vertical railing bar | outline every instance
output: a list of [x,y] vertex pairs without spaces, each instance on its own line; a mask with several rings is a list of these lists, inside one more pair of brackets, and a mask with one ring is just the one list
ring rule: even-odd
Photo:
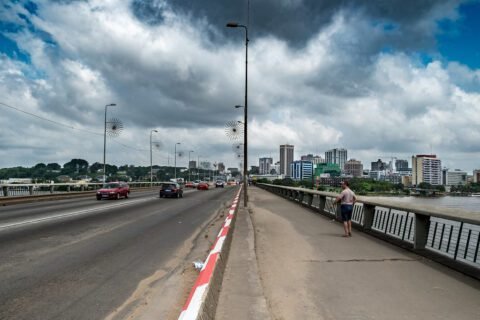
[[401,237],[400,236],[401,232],[402,234],[402,229],[404,216],[402,214],[400,217],[399,227],[397,236]]
[[397,234],[396,231],[398,220],[399,215],[397,213],[395,216],[395,221],[393,230],[393,234],[395,235]]
[[440,239],[440,241],[438,246],[438,250],[442,250],[441,249],[443,242],[444,233],[446,224],[444,223],[443,222],[442,227]]
[[391,213],[391,207],[388,212],[388,216],[385,228],[385,232],[383,233],[387,234],[387,230],[389,225]]
[[405,218],[405,224],[403,232],[402,238],[403,242],[405,239],[405,235],[407,227],[408,221],[409,213],[407,210],[407,214]]
[[463,222],[461,222],[460,225],[459,232],[458,234],[456,246],[454,254],[454,260],[458,259],[457,258],[458,251],[460,242],[461,235],[463,231]]
[[464,259],[468,258],[467,257],[469,245],[471,235],[472,231],[473,230],[469,229],[468,232],[467,240],[464,254]]
[[411,237],[411,234],[413,222],[413,217],[410,217],[410,224],[409,228],[408,239],[412,238]]
[[431,247],[434,248],[434,246],[436,235],[438,224],[438,223],[436,220],[435,223],[434,230],[431,243]]
[[451,240],[453,232],[453,225],[450,225],[449,240],[448,238],[447,248],[446,252],[448,253],[450,249]]

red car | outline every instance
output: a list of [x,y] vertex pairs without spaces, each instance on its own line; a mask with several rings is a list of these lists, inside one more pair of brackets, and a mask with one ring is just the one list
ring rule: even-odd
[[186,182],[185,184],[185,188],[195,188],[194,183],[192,182]]
[[106,199],[118,199],[121,197],[128,198],[130,191],[128,184],[124,182],[111,182],[105,184],[102,189],[99,189],[96,194],[96,198],[97,200]]
[[206,182],[200,182],[197,187],[197,190],[208,190],[209,188],[209,184]]

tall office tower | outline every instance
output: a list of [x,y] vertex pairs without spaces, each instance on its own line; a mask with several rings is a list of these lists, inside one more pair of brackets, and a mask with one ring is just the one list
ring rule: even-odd
[[225,172],[225,166],[223,162],[219,162],[217,166],[217,168],[218,172],[222,173]]
[[189,160],[189,168],[196,168],[196,161],[191,160],[190,162]]
[[259,174],[262,175],[270,174],[271,168],[273,163],[273,159],[268,157],[264,157],[259,159]]
[[395,161],[395,167],[396,171],[408,171],[408,160],[404,160],[398,159],[396,160]]
[[341,170],[344,170],[345,163],[347,162],[347,149],[341,148],[342,149],[334,148],[336,149],[332,149],[325,152],[325,157],[326,163],[330,163],[337,164],[339,165]]
[[287,145],[280,145],[280,174],[289,177],[291,176],[291,171],[290,164],[293,162],[294,158],[294,147],[295,146],[286,144]]
[[345,163],[345,168],[344,170],[346,175],[351,175],[354,177],[361,177],[363,174],[363,165],[361,162],[354,159],[351,159]]
[[436,155],[421,155],[412,156],[412,184],[417,185],[423,182],[428,183],[432,185],[442,185],[442,175],[441,160],[436,157]]
[[375,162],[371,162],[371,171],[382,171],[387,169],[387,164],[380,159],[379,159]]

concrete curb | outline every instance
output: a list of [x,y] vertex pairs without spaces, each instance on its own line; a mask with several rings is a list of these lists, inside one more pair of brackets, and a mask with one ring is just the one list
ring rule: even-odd
[[236,220],[236,214],[238,210],[239,199],[242,188],[241,186],[234,199],[224,223],[217,237],[194,285],[178,319],[181,320],[203,320],[214,319],[224,272],[227,263],[233,232],[234,225]]

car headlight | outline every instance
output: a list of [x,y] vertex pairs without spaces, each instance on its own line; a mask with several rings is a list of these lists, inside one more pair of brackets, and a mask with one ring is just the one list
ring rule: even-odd
[[115,193],[114,191],[112,191],[108,193],[112,194],[116,194]]

